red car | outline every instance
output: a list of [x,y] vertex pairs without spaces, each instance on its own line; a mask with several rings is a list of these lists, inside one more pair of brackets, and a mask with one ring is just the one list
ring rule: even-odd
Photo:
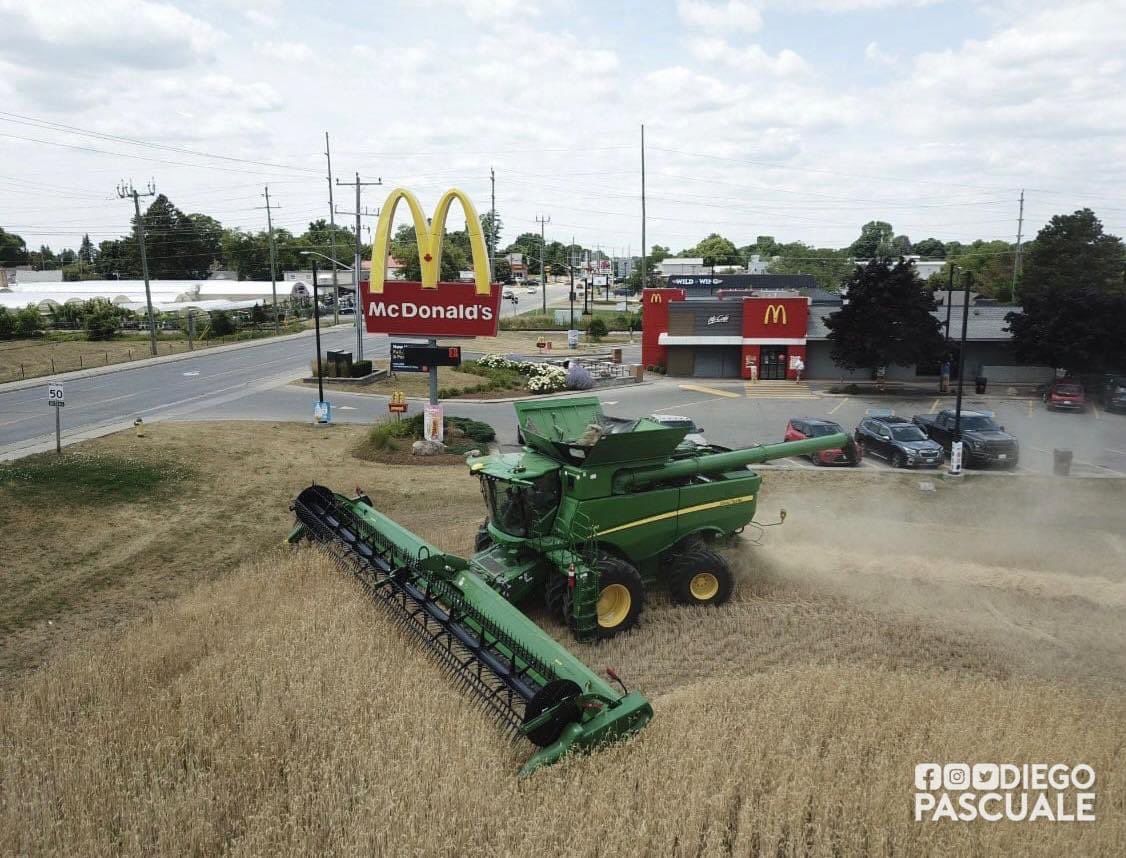
[[[820,437],[845,432],[840,425],[832,421],[815,418],[793,418],[787,424],[783,441],[792,441],[815,437]],[[831,449],[808,455],[811,462],[817,465],[858,465],[862,454],[857,444],[850,441],[846,447]]]
[[1084,386],[1075,379],[1063,378],[1053,382],[1044,396],[1044,401],[1048,410],[1057,410],[1061,409],[1079,411],[1085,410],[1087,403]]

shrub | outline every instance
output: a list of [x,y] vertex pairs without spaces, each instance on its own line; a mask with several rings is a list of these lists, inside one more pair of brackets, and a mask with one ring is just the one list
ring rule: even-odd
[[591,319],[588,328],[589,336],[596,342],[607,335],[608,331],[607,325],[603,319],[599,317],[595,317]]
[[236,331],[236,327],[229,314],[221,310],[214,310],[210,312],[210,335],[220,337],[230,335]]
[[544,364],[534,365],[541,368],[535,374],[530,376],[527,383],[527,390],[536,393],[554,393],[566,389],[567,373],[562,367]]
[[351,376],[354,378],[360,378],[371,374],[372,370],[372,360],[361,360],[359,361],[354,361],[352,365]]
[[119,316],[111,308],[99,306],[86,315],[84,322],[84,326],[86,333],[86,338],[91,341],[105,341],[112,340],[118,332]]
[[579,363],[573,361],[568,369],[565,382],[567,389],[574,390],[590,390],[594,385],[594,379],[590,372],[583,366]]

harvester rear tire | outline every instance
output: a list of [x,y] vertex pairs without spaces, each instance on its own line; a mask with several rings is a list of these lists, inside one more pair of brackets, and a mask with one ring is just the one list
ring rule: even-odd
[[669,572],[670,592],[673,601],[682,604],[701,606],[720,605],[728,600],[734,589],[734,577],[726,560],[719,554],[695,542],[674,558]]
[[475,542],[474,546],[475,552],[485,551],[493,545],[493,540],[488,531],[488,520],[486,519],[479,527],[475,538]]
[[[646,590],[641,577],[636,568],[626,561],[611,555],[601,555],[594,565],[600,574],[600,611],[595,633],[597,639],[608,639],[637,626],[646,601]],[[564,610],[567,617],[571,618],[571,590],[565,592]]]

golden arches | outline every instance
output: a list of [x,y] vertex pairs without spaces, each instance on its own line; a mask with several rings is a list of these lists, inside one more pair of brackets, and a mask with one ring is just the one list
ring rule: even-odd
[[370,294],[382,294],[386,275],[386,260],[394,214],[399,202],[405,201],[411,213],[418,245],[423,288],[436,288],[440,279],[442,246],[445,226],[451,204],[456,199],[463,207],[471,249],[476,293],[482,295],[491,295],[489,255],[475,207],[464,193],[456,188],[447,190],[440,199],[429,225],[417,197],[408,189],[396,188],[388,196],[381,210],[372,247]]

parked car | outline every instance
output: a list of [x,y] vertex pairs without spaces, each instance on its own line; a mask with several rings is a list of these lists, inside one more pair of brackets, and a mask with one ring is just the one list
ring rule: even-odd
[[[960,430],[963,443],[963,464],[968,467],[994,465],[1010,468],[1017,466],[1019,459],[1019,445],[1017,439],[995,423],[991,412],[962,410]],[[915,415],[912,421],[941,446],[949,454],[955,436],[955,409],[945,409],[934,415]]]
[[503,289],[502,296],[503,298],[509,300],[515,299],[516,297],[514,290],[510,288]]
[[525,289],[526,294],[536,294],[538,290],[535,286],[530,286]]
[[538,278],[534,277],[530,277],[525,279],[524,284],[527,286],[538,286],[540,282]]
[[665,414],[653,414],[648,418],[667,427],[689,429],[684,440],[697,446],[711,446],[703,434],[703,428],[696,425],[694,421],[690,418],[682,416]]
[[620,297],[632,295],[632,291],[628,288],[624,287],[614,288],[612,295]]
[[1107,377],[1104,383],[1102,400],[1104,408],[1109,412],[1118,411],[1126,411],[1126,376],[1111,376]]
[[944,451],[939,443],[931,439],[923,429],[906,418],[893,415],[875,415],[864,418],[854,431],[854,439],[864,454],[871,454],[886,459],[894,468],[913,467],[938,467],[944,462]]
[[[829,420],[814,418],[794,418],[788,421],[784,435],[784,441],[791,441],[814,437],[821,437],[837,433],[847,434],[839,424]],[[808,455],[808,459],[815,465],[831,465],[835,464],[853,466],[859,464],[862,455],[858,445],[854,443],[844,448],[836,448]]]
[[1086,407],[1086,393],[1082,383],[1072,378],[1055,379],[1044,394],[1043,400],[1048,410],[1064,410],[1083,411]]
[[341,307],[337,313],[341,316],[355,316],[355,309],[352,307]]

